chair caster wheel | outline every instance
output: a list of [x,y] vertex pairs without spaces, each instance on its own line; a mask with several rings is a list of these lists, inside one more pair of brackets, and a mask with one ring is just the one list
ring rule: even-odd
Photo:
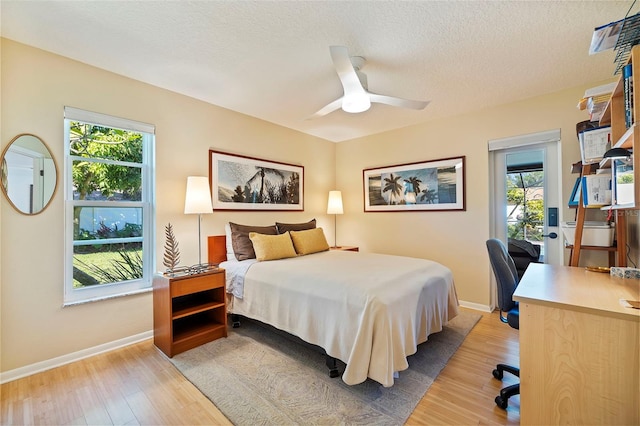
[[492,373],[493,373],[494,378],[499,379],[497,380],[502,380],[503,376],[503,372],[497,369],[494,369]]
[[338,370],[330,370],[329,375],[330,378],[334,378],[339,377],[340,374]]
[[504,409],[506,410],[508,403],[508,399],[504,399],[500,396],[496,396],[495,401],[496,404],[499,408]]

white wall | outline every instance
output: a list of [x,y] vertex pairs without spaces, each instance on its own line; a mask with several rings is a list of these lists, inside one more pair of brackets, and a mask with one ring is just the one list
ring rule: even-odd
[[[485,243],[489,236],[489,187],[488,142],[490,140],[561,128],[563,186],[561,220],[573,220],[575,211],[565,206],[577,175],[570,175],[570,164],[580,160],[580,152],[575,129],[576,123],[588,119],[586,112],[577,110],[576,105],[586,89],[601,83],[594,83],[508,105],[501,106],[447,119],[440,120],[338,144],[337,153],[337,188],[343,191],[346,214],[338,219],[339,244],[358,244],[363,251],[388,253],[434,259],[452,268],[459,298],[473,306],[488,306],[490,302],[489,280],[491,275]],[[466,155],[466,211],[387,213],[363,213],[362,169],[452,157]],[[638,238],[636,235],[632,248],[634,258],[638,257]],[[427,108],[437,108],[437,103],[431,103]],[[637,225],[630,230],[637,233]],[[569,252],[565,250],[567,262]]]
[[[1,51],[1,141],[3,149],[14,136],[20,133],[34,133],[47,143],[59,167],[63,167],[63,106],[69,106],[131,119],[156,125],[156,177],[157,223],[156,260],[161,271],[165,224],[171,222],[181,249],[181,265],[198,263],[197,217],[183,214],[186,177],[190,175],[208,176],[208,150],[212,149],[305,166],[305,212],[217,212],[203,217],[202,235],[223,234],[225,221],[253,224],[306,221],[315,217],[329,235],[333,234],[333,218],[325,214],[328,191],[335,185],[335,144],[126,78],[2,38]],[[2,198],[0,212],[2,219],[0,235],[1,265],[1,371],[8,371],[149,331],[152,327],[152,300],[151,293],[63,308],[63,191],[59,187],[50,206],[41,214],[34,216],[20,215]],[[61,185],[63,175],[59,169],[58,176]],[[203,243],[203,258],[207,244]]]

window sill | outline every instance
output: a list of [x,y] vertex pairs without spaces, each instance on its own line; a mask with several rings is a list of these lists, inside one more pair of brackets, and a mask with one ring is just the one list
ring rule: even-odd
[[150,286],[143,289],[141,289],[124,293],[106,296],[101,296],[89,299],[85,299],[76,301],[63,302],[63,307],[68,307],[107,300],[135,295],[152,292],[154,288]]

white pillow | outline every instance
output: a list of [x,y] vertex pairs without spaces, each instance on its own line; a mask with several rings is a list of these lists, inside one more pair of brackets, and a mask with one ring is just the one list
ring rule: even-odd
[[229,223],[225,223],[226,248],[227,256],[227,260],[235,260],[235,254],[233,250],[231,231],[231,228]]

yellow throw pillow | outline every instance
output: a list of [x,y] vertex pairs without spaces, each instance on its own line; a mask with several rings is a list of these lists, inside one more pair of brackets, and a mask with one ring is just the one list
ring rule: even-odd
[[251,241],[258,261],[276,260],[285,258],[296,257],[296,252],[293,246],[289,233],[287,232],[283,234],[275,235],[269,235],[250,232],[249,237]]
[[298,255],[305,255],[329,250],[329,245],[327,242],[322,228],[317,228],[313,229],[300,231],[290,231],[292,241]]

